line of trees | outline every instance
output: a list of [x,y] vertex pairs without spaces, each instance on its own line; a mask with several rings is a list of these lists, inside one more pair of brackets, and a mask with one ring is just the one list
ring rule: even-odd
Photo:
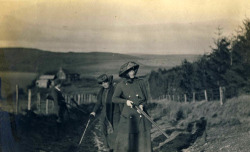
[[192,96],[192,92],[208,89],[218,88],[221,86],[227,86],[228,91],[231,97],[233,91],[234,96],[240,93],[250,93],[250,26],[250,20],[246,18],[243,22],[243,26],[239,28],[240,30],[234,36],[230,37],[226,37],[221,35],[221,29],[218,29],[218,38],[214,42],[215,46],[211,47],[212,51],[210,54],[205,54],[199,58],[196,62],[191,63],[186,60],[183,61],[181,65],[168,70],[164,69],[160,69],[157,71],[152,71],[149,77],[149,83],[152,97],[156,98],[164,94],[187,94],[188,96]]

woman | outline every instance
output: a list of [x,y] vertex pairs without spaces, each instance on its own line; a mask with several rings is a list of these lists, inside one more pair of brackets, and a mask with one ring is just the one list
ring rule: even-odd
[[93,110],[90,114],[90,116],[95,117],[98,110],[101,109],[100,115],[99,118],[101,125],[100,127],[102,139],[103,139],[105,147],[105,151],[112,151],[115,137],[115,132],[117,124],[119,120],[119,112],[119,108],[115,108],[118,106],[116,104],[112,103],[112,97],[114,92],[113,79],[113,75],[109,76],[105,74],[102,74],[97,78],[98,82],[101,86],[101,88],[98,94],[98,99]]
[[120,119],[118,126],[118,132],[117,137],[115,143],[114,152],[152,152],[150,132],[151,126],[150,122],[142,115],[133,108],[133,105],[139,106],[140,109],[147,113],[145,107],[147,103],[148,95],[145,83],[142,79],[138,79],[136,76],[137,70],[138,72],[139,65],[134,62],[128,62],[121,66],[119,74],[120,77],[124,78],[117,86],[114,93],[112,100],[114,103],[118,103],[123,106]]

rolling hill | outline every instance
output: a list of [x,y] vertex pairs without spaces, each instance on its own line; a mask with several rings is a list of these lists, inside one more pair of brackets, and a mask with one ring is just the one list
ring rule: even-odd
[[85,66],[90,69],[103,64],[113,62],[127,60],[134,60],[139,58],[127,55],[112,53],[103,53],[99,52],[83,53],[61,53],[45,51],[40,50],[36,49],[20,48],[0,48],[0,71],[11,71],[28,72],[32,72],[41,73],[51,71],[58,70],[59,67],[63,67],[67,69],[70,69],[76,72],[85,73],[80,70],[86,70]]
[[144,75],[148,73],[152,70],[155,70],[159,68],[167,68],[167,69],[180,64],[185,58],[191,62],[197,59],[198,55],[134,55],[120,54],[116,53],[102,52],[76,53],[71,52],[67,53],[62,53],[46,51],[37,49],[27,48],[0,48],[0,71],[30,72],[39,73],[43,73],[51,71],[57,71],[61,67],[68,69],[73,72],[77,72],[83,75],[97,75],[103,72],[113,74],[117,74],[121,65],[128,61],[134,61],[138,62],[141,66],[140,70],[138,74]]

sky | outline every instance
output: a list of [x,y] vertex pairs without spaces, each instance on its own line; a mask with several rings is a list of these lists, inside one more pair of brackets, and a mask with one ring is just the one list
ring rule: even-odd
[[232,36],[245,18],[250,18],[250,4],[249,0],[52,0],[0,0],[0,47],[20,47],[35,48],[52,51],[63,52],[104,52],[148,54],[202,54],[211,52],[210,46],[213,45],[213,39],[217,37],[216,35],[218,27],[222,28],[222,36]]

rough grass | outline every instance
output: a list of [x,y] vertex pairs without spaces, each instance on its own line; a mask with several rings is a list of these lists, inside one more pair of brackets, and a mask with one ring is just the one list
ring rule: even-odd
[[248,121],[248,117],[250,116],[250,101],[249,103],[250,96],[246,95],[241,96],[233,98],[228,100],[221,106],[219,102],[220,101],[211,101],[207,102],[203,101],[194,103],[183,103],[164,100],[156,101],[153,102],[158,104],[157,109],[152,115],[155,117],[160,116],[161,116],[165,118],[170,121],[175,121],[184,120],[189,121],[196,120],[202,117],[204,117],[208,120],[208,124],[212,126],[215,125],[231,125],[232,121],[234,121],[238,123],[243,123],[244,121]]
[[[151,110],[151,115],[159,126],[164,130],[175,130],[186,129],[190,123],[198,120],[203,117],[207,121],[206,132],[206,140],[197,139],[192,145],[185,150],[189,152],[194,151],[230,151],[231,146],[227,145],[234,145],[234,151],[245,151],[250,148],[245,141],[249,141],[249,132],[250,128],[246,126],[250,125],[250,101],[249,103],[250,95],[243,95],[228,100],[221,106],[219,101],[211,101],[207,102],[203,101],[194,103],[183,103],[164,100],[154,101],[153,104],[157,104],[156,108]],[[160,133],[156,129],[152,128],[152,136],[153,140],[159,140]],[[242,135],[246,135],[243,138]],[[241,144],[234,144],[239,143]]]

